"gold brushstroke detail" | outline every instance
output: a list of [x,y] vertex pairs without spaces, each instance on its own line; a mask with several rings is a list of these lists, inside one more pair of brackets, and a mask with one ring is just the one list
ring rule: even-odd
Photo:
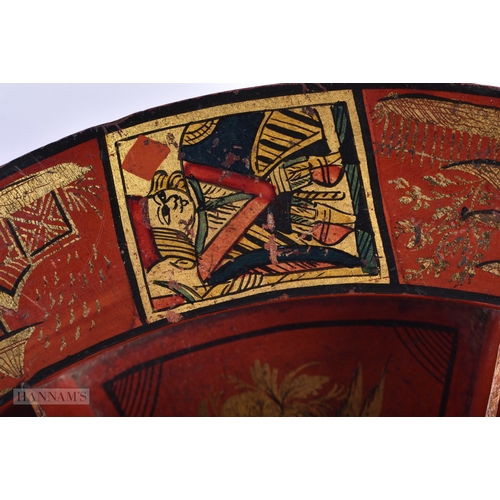
[[0,342],[0,372],[13,378],[18,379],[24,375],[24,353],[26,344],[33,333],[36,327],[29,327]]
[[0,397],[1,397],[9,392],[13,390],[13,388],[11,387],[6,387],[8,388],[1,389],[0,392]]
[[93,167],[82,167],[74,163],[62,163],[38,173],[27,176],[18,181],[11,184],[0,191],[0,218],[4,218],[11,214],[16,212],[46,195],[57,188],[64,187],[84,177]]
[[391,98],[379,101],[375,107],[375,118],[386,117],[392,112],[406,119],[450,129],[479,135],[484,137],[495,138],[500,135],[500,108],[487,107],[450,100],[440,100],[399,96],[395,96]]
[[496,417],[498,413],[498,409],[500,398],[500,346],[497,351],[497,355],[496,362],[494,372],[486,413],[485,417]]
[[[284,281],[283,275],[265,276],[258,288],[250,289],[238,293],[226,295],[217,295],[214,287],[204,287],[211,294],[199,293],[201,299],[175,307],[175,313],[183,313],[249,296],[271,292],[286,291],[291,285],[288,281],[302,277],[297,286],[308,287],[336,284],[374,283],[378,284],[389,283],[389,275],[372,196],[366,155],[364,149],[362,132],[352,91],[348,90],[335,91],[261,99],[234,104],[217,106],[177,115],[157,119],[124,129],[119,132],[107,134],[106,139],[113,180],[116,189],[118,206],[123,224],[129,255],[135,276],[138,281],[138,289],[145,310],[148,324],[167,318],[169,311],[155,311],[151,300],[148,276],[142,266],[140,255],[128,209],[126,197],[127,193],[119,160],[124,158],[120,152],[120,144],[132,144],[140,134],[146,135],[152,139],[162,141],[167,130],[180,136],[191,123],[211,120],[217,117],[252,112],[271,113],[278,110],[305,111],[310,113],[322,106],[331,111],[331,106],[340,102],[346,104],[354,139],[354,145],[359,161],[360,181],[365,191],[368,215],[373,230],[374,242],[380,266],[380,274],[375,276],[364,274],[361,268],[345,269],[330,269],[318,271],[290,273]],[[182,162],[176,157],[176,161],[163,169],[175,171],[182,170]],[[346,249],[356,248],[355,238],[346,237]],[[231,289],[231,282],[220,286]],[[342,208],[345,213],[351,210]]]
[[189,145],[193,145],[199,143],[207,137],[214,131],[216,126],[217,126],[218,120],[217,119],[199,123],[193,123],[187,127],[183,137],[183,144]]
[[[256,136],[251,156],[251,164],[255,170],[257,175],[262,176],[266,174],[270,171],[281,161],[295,152],[319,140],[323,137],[321,123],[317,112],[311,108],[311,114],[303,109],[283,110],[278,110],[267,112]],[[265,146],[262,141],[268,141],[287,148],[283,153],[279,150]],[[287,115],[284,111],[291,111],[295,114],[296,118]],[[301,139],[294,137],[294,133],[299,133],[305,137]],[[264,157],[268,158],[266,163],[262,158]],[[284,130],[284,132],[279,132],[274,129]],[[309,123],[312,119],[316,124]],[[290,135],[285,132],[289,129]]]
[[500,276],[500,262],[496,261],[496,262],[483,263],[477,266],[477,267],[483,271]]
[[[226,376],[227,380],[238,392],[222,402],[224,391],[209,394],[209,398],[201,401],[199,407],[198,416],[222,416],[233,417],[242,416],[251,417],[324,416],[335,414],[337,416],[381,416],[386,371],[384,366],[381,378],[363,401],[362,372],[361,365],[354,371],[349,389],[334,382],[328,392],[326,388],[330,382],[329,376],[307,374],[306,370],[318,364],[317,362],[306,363],[288,373],[280,383],[278,369],[271,368],[269,364],[256,360],[250,370],[251,384],[232,376]],[[334,408],[340,401],[340,408]]]

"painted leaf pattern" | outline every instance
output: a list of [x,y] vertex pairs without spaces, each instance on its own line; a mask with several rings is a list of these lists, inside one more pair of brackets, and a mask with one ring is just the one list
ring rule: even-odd
[[371,390],[366,399],[362,410],[361,415],[362,416],[370,417],[379,416],[381,411],[382,406],[385,383],[386,374],[385,369],[377,385]]
[[250,370],[252,385],[234,377],[228,377],[229,382],[240,392],[231,396],[220,405],[219,394],[210,396],[210,401],[204,400],[199,404],[199,416],[210,416],[210,406],[213,414],[223,416],[325,416],[335,414],[332,404],[341,401],[341,407],[336,411],[336,416],[379,416],[382,408],[385,378],[385,368],[380,380],[363,402],[362,371],[361,365],[354,371],[349,389],[334,383],[327,392],[326,388],[330,381],[329,376],[305,374],[305,370],[319,364],[314,362],[304,364],[288,373],[279,384],[279,371],[266,363],[256,360]]
[[[406,248],[427,253],[415,259],[421,268],[406,268],[404,276],[405,281],[423,280],[424,274],[438,277],[444,272],[448,272],[456,266],[459,270],[451,274],[450,281],[460,286],[471,282],[489,250],[493,232],[500,229],[500,211],[490,207],[493,201],[493,194],[485,189],[486,181],[493,183],[493,167],[477,168],[469,164],[451,165],[444,168],[449,170],[446,175],[439,173],[433,176],[429,175],[422,177],[431,187],[426,189],[410,184],[404,177],[388,181],[398,190],[404,190],[404,195],[398,199],[402,205],[409,205],[412,211],[419,212],[418,216],[398,221],[393,234],[397,238],[404,236]],[[477,180],[464,180],[456,174],[452,174],[452,170],[459,170],[477,175]],[[460,186],[452,192],[445,191],[448,185]]]
[[478,269],[479,268],[484,271],[487,272],[500,276],[500,261],[491,261],[489,262],[485,262],[478,265]]

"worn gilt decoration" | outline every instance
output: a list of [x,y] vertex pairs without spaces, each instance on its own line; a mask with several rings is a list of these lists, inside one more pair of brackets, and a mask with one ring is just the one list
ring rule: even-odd
[[[210,96],[157,108],[76,134],[0,167],[0,415],[243,416],[439,416],[497,415],[499,397],[497,356],[500,340],[500,90],[475,86],[427,85],[279,85]],[[87,403],[15,405],[14,394],[18,390],[91,390]]]
[[366,157],[352,91],[337,91],[306,98],[275,98],[243,103],[239,107],[225,106],[145,123],[109,134],[106,138],[115,188],[129,256],[148,322],[262,293],[297,288],[343,283],[388,282],[388,272],[374,210]]

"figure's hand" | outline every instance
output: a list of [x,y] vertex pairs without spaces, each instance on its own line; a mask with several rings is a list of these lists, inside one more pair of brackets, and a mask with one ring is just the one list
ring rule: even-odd
[[342,161],[340,151],[326,156],[309,156],[298,162],[284,166],[288,180],[291,185],[298,185],[306,183],[310,180],[322,186],[335,186],[341,179],[344,172],[342,165]]

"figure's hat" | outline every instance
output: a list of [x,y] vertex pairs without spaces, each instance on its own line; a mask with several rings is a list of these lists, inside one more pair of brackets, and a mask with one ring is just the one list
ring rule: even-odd
[[179,172],[174,172],[170,174],[163,170],[158,170],[154,175],[151,181],[151,187],[149,192],[147,196],[152,197],[157,193],[164,190],[176,190],[186,192],[187,190],[186,182],[184,176]]

